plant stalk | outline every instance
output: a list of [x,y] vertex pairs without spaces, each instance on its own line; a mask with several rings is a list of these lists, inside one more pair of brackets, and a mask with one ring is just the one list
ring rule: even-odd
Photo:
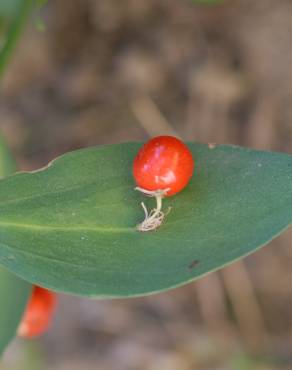
[[0,79],[3,75],[6,67],[9,61],[16,44],[23,30],[25,24],[28,18],[30,13],[33,6],[34,0],[22,0],[21,4],[14,17],[12,21],[8,30],[6,39],[4,44],[0,52]]

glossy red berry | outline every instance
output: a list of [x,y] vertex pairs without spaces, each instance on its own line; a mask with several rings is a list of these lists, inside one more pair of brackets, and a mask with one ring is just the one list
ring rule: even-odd
[[21,322],[18,329],[18,335],[24,338],[32,338],[43,334],[47,330],[49,326],[55,309],[56,303],[56,295],[55,293],[41,287],[35,286],[34,285],[32,293]]
[[191,151],[189,149],[181,140],[171,136],[158,136],[145,143],[138,153],[134,160],[133,167],[133,176],[139,188],[151,191],[170,189],[163,195],[168,196],[173,195],[181,191],[187,184],[192,176],[194,168],[194,162]]

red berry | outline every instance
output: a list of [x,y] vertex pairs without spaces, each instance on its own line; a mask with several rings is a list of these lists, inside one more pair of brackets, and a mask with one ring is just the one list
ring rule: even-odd
[[194,162],[191,151],[188,148],[183,142],[176,138],[171,136],[158,136],[145,143],[138,153],[134,160],[133,169],[133,175],[138,186],[143,189],[151,191],[169,189],[165,195],[170,196],[180,192],[187,184],[192,176],[194,168]]
[[40,335],[44,333],[48,328],[52,318],[55,309],[56,303],[56,294],[46,289],[34,285],[32,293],[21,322],[18,329],[18,335],[24,338],[32,338]]

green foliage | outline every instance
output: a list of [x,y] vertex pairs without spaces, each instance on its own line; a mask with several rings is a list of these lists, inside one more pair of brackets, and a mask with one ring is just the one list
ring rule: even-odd
[[36,29],[41,32],[45,32],[46,30],[46,25],[42,18],[39,16],[37,16],[34,22],[35,24]]
[[[7,65],[9,61],[13,50],[20,36],[24,26],[29,16],[34,4],[34,0],[12,0],[11,5],[10,3],[11,8],[9,8],[11,11],[11,20],[7,28],[5,36],[0,48],[0,77],[2,76]],[[2,29],[3,25],[1,21],[1,7],[2,6],[2,12],[4,12],[6,0],[4,0],[0,8],[0,31],[4,31]]]
[[8,150],[8,149],[2,137],[0,135],[0,178],[10,175],[14,172],[16,171],[16,166],[14,161]]
[[[292,156],[287,154],[256,151],[233,146],[218,146],[214,148],[199,144],[189,144],[197,163],[195,174],[190,184],[178,195],[164,199],[164,209],[172,207],[164,223],[157,231],[143,233],[136,231],[135,225],[144,218],[140,203],[146,197],[135,191],[131,171],[132,161],[140,145],[133,143],[85,149],[66,154],[42,170],[31,173],[20,173],[0,182],[0,262],[9,269],[29,281],[57,290],[81,295],[99,297],[120,297],[140,295],[161,291],[189,282],[249,254],[265,244],[290,225],[292,220]],[[155,203],[148,199],[148,206]]]
[[[1,299],[0,310],[0,354],[14,336],[24,310],[31,287],[30,285],[9,272],[5,268],[0,268],[0,295]],[[15,169],[15,165],[2,139],[0,137],[0,177],[13,173]]]
[[38,7],[42,7],[46,5],[48,2],[48,0],[36,0],[36,3]]
[[1,298],[0,311],[0,326],[1,330],[0,335],[0,355],[5,348],[15,335],[16,331],[24,310],[31,287],[30,285],[5,269],[1,267],[0,270],[0,294]]
[[47,4],[47,0],[36,0],[37,12],[34,22],[35,26],[38,31],[42,32],[46,31],[46,25],[44,21],[39,13],[39,9],[40,10]]
[[17,11],[17,10],[21,5],[22,0],[1,0],[0,3],[0,16],[4,18],[10,18],[14,16]]

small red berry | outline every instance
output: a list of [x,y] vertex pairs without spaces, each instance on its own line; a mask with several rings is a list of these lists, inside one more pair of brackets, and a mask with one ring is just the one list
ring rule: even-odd
[[18,336],[25,338],[32,338],[43,334],[47,330],[49,326],[55,309],[56,303],[56,294],[48,290],[38,286],[34,286],[32,293],[21,322],[18,328]]
[[171,136],[158,136],[145,143],[136,156],[133,165],[133,176],[138,186],[136,189],[149,196],[155,197],[158,205],[149,213],[143,202],[142,204],[145,214],[145,218],[143,222],[136,227],[140,231],[147,231],[154,230],[162,224],[165,214],[161,211],[163,197],[173,195],[181,191],[187,185],[191,178],[194,170],[194,162],[191,151],[183,142],[176,138]]
[[194,168],[194,162],[191,151],[189,149],[183,142],[176,138],[171,136],[158,136],[145,143],[138,153],[134,160],[133,169],[133,175],[138,186],[143,189],[152,191],[169,189],[165,194],[165,196],[171,196],[181,191],[187,184],[192,176]]

